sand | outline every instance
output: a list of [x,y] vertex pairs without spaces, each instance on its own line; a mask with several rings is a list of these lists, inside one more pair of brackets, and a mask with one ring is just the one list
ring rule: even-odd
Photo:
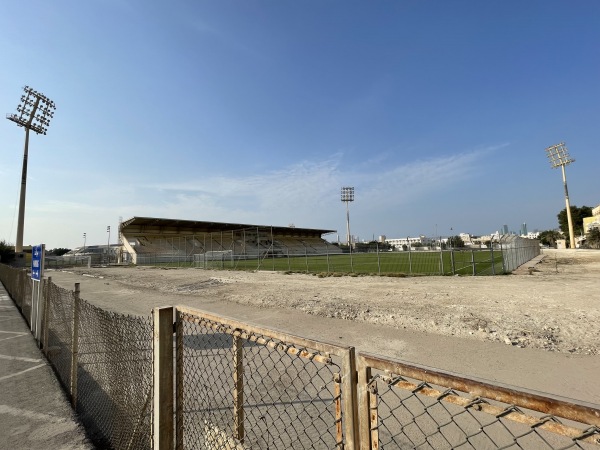
[[399,278],[370,276],[319,277],[314,275],[265,272],[245,272],[192,269],[167,269],[144,267],[112,267],[46,272],[57,284],[70,289],[75,281],[81,283],[82,298],[107,309],[134,314],[148,314],[153,306],[182,304],[315,339],[355,346],[360,351],[367,351],[461,373],[600,404],[600,388],[597,383],[600,364],[600,251],[582,250],[544,250],[544,258],[534,266],[528,263],[516,274],[491,277],[444,277],[436,276]]

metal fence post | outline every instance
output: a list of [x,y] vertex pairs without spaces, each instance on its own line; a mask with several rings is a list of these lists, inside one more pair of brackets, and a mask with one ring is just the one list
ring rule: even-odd
[[444,275],[444,271],[443,256],[443,252],[440,246],[440,275]]
[[257,253],[257,257],[258,263],[257,270],[259,270],[261,265],[260,243],[260,232],[258,227],[256,227],[256,235]]
[[309,266],[308,262],[307,249],[305,244],[303,243],[304,248],[305,252],[305,257],[306,273],[309,273]]
[[377,256],[378,264],[378,274],[381,275],[381,265],[379,249],[378,243],[376,243]]
[[80,283],[75,283],[75,289],[73,294],[72,317],[72,337],[71,360],[70,386],[71,400],[72,407],[76,410],[77,404],[77,383],[78,345],[79,317],[80,286]]
[[176,384],[175,388],[176,392],[176,408],[175,406],[176,416],[175,422],[176,428],[175,432],[176,444],[176,450],[183,450],[183,426],[184,380],[184,372],[183,367],[184,363],[183,330],[183,323],[179,309],[175,308],[176,323],[175,327],[176,341],[175,373],[176,379]]
[[371,443],[371,414],[370,407],[372,394],[369,387],[369,382],[372,376],[371,369],[359,356],[358,371],[358,386],[357,386],[359,410],[359,424],[360,430],[359,434],[360,442],[356,446],[362,450],[368,450],[372,448]]
[[158,307],[153,309],[153,388],[154,392],[153,401],[153,450],[173,450],[173,428],[173,307]]
[[50,294],[49,295],[50,287],[52,281],[52,277],[48,277],[45,282],[44,297],[43,322],[42,337],[42,347],[45,355],[48,356],[48,322]]
[[476,266],[474,254],[474,249],[471,249],[471,255],[472,271],[472,275],[475,276],[476,274]]
[[492,275],[495,275],[495,262],[493,248],[493,243],[490,243],[491,257],[492,264],[491,267],[492,271]]
[[450,249],[451,263],[452,276],[453,275],[455,275],[455,265],[454,250],[452,249]]
[[233,373],[233,397],[234,403],[233,407],[234,425],[234,437],[242,443],[244,440],[244,399],[243,364],[243,340],[239,335],[233,334],[233,364],[234,368]]
[[358,383],[357,374],[356,356],[354,347],[349,347],[343,358],[341,370],[342,391],[344,411],[346,415],[344,424],[346,439],[346,450],[358,450],[360,447],[360,435],[358,415],[358,402],[357,391]]
[[330,273],[330,269],[329,250],[328,244],[326,241],[326,249],[327,267],[327,273]]

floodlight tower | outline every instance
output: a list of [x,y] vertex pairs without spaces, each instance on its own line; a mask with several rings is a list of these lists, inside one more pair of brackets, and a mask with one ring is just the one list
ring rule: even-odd
[[564,142],[563,142],[556,145],[546,148],[547,155],[551,164],[552,168],[561,167],[565,194],[567,218],[568,218],[568,224],[570,239],[570,248],[575,249],[575,242],[572,219],[566,177],[565,166],[575,161],[575,160],[571,158]]
[[354,187],[341,187],[341,201],[346,203],[347,233],[347,244],[350,248],[351,244],[350,226],[349,215],[349,202],[354,201]]
[[19,210],[17,234],[15,249],[16,255],[21,255],[23,250],[23,236],[25,205],[28,152],[29,136],[30,129],[36,133],[45,135],[51,119],[54,115],[55,103],[42,94],[34,90],[28,86],[25,86],[21,101],[17,108],[17,114],[7,114],[6,118],[25,128],[25,139],[20,196]]

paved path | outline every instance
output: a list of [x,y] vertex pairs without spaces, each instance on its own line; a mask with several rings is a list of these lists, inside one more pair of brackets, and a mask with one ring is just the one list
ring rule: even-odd
[[21,314],[0,282],[0,449],[15,450],[19,449],[42,450],[55,449],[60,450],[91,449],[95,448],[87,439],[82,426],[78,424],[68,401],[48,362],[40,351]]

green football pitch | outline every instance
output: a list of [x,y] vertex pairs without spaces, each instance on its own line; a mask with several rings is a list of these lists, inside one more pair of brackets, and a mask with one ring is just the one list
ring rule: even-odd
[[405,252],[365,253],[303,256],[267,256],[259,260],[255,259],[238,259],[234,256],[227,259],[212,261],[205,261],[202,266],[208,268],[246,270],[265,270],[299,272],[322,274],[342,274],[349,273],[360,274],[403,275],[490,275],[503,273],[502,254],[499,250],[493,252],[489,250],[477,250],[433,252]]

